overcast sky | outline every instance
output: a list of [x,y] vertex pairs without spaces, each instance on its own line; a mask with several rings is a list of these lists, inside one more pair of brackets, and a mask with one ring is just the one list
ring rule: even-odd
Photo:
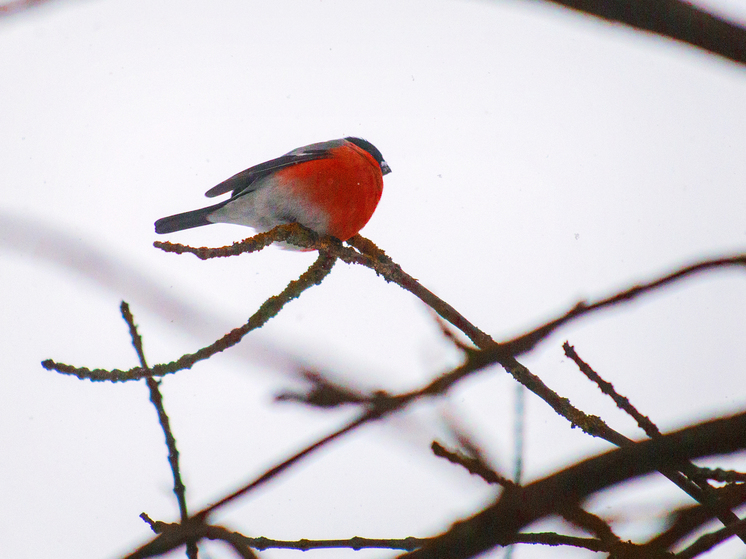
[[[183,2],[62,0],[0,19],[0,233],[3,378],[0,394],[1,532],[7,557],[116,557],[152,537],[139,513],[170,522],[178,518],[161,435],[143,383],[94,384],[44,371],[39,361],[49,358],[80,366],[125,369],[138,364],[118,307],[126,299],[140,326],[150,364],[165,362],[210,343],[247,319],[267,297],[278,293],[312,263],[315,255],[278,250],[207,262],[154,250],[154,219],[207,204],[203,192],[234,173],[308,143],[356,134],[375,143],[391,166],[379,208],[363,232],[404,268],[497,341],[520,333],[585,299],[592,300],[702,258],[744,252],[746,236],[746,70],[693,48],[531,1],[313,0]],[[460,361],[421,302],[366,270],[339,263],[328,278],[231,351],[164,380],[162,387],[179,447],[190,507],[196,511],[342,423],[352,412],[322,412],[272,403],[274,394],[299,385],[293,373],[308,365],[364,389],[404,390],[418,386]],[[491,489],[430,455],[428,443],[445,432],[437,418],[444,413],[459,418],[501,472],[511,472],[514,382],[498,368],[465,383],[444,401],[344,439],[215,518],[246,534],[282,539],[428,536],[495,498]],[[565,327],[523,360],[534,374],[586,412],[600,415],[629,437],[643,437],[561,354],[565,340],[665,431],[746,405],[743,377],[746,279],[733,269],[695,278],[660,294]],[[528,397],[526,479],[530,481],[610,447],[577,432],[535,397]],[[595,505],[624,537],[640,537],[664,507],[687,500],[652,476],[647,484]],[[168,240],[216,247],[247,237],[251,230],[225,224],[170,235]],[[577,557],[580,553],[521,547],[516,557]],[[743,3],[711,0],[707,4],[745,22]],[[389,557],[395,552],[320,552],[315,557]],[[740,545],[721,545],[712,558],[743,556]],[[204,557],[228,557],[226,549],[212,545]],[[266,551],[261,557],[297,557],[297,552]]]

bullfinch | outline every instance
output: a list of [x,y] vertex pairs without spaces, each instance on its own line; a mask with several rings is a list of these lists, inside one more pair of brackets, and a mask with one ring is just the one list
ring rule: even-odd
[[246,169],[207,191],[205,196],[213,197],[232,192],[230,198],[212,206],[159,219],[155,223],[155,233],[163,234],[215,223],[230,223],[249,226],[260,232],[269,230],[278,225],[296,222],[320,234],[331,235],[343,241],[355,235],[370,219],[382,195],[383,176],[392,171],[379,150],[368,141],[353,136],[300,147],[282,156]]

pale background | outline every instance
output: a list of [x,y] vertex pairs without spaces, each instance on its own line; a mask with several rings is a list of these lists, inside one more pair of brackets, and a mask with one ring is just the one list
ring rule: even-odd
[[[178,518],[163,441],[144,383],[95,384],[44,371],[39,364],[46,357],[81,366],[127,369],[138,364],[117,306],[123,298],[132,305],[150,363],[164,362],[208,344],[247,319],[268,296],[278,293],[313,261],[314,255],[278,250],[207,263],[154,250],[153,220],[205,204],[204,191],[239,170],[311,142],[358,134],[379,147],[392,168],[377,213],[363,231],[411,274],[498,340],[520,333],[585,298],[594,299],[704,257],[743,252],[746,242],[746,73],[742,67],[683,45],[534,2],[421,0],[160,2],[137,0],[60,1],[0,19],[0,286],[2,373],[0,388],[0,532],[6,557],[116,557],[152,537],[139,513],[170,522]],[[178,443],[191,511],[204,506],[339,425],[351,414],[272,404],[274,394],[298,385],[293,375],[302,362],[366,389],[406,390],[417,386],[460,361],[419,301],[365,269],[338,264],[330,277],[227,353],[164,380],[162,387]],[[447,400],[337,442],[251,496],[215,515],[215,520],[249,535],[291,539],[428,536],[493,499],[492,489],[428,453],[431,439],[445,434],[438,414],[458,416],[502,472],[511,472],[514,382],[498,368],[465,383]],[[560,344],[565,340],[665,430],[738,409],[746,405],[744,272],[729,271],[698,277],[660,294],[566,327],[522,360],[544,381],[587,413],[599,414],[624,433],[639,439],[642,434],[564,360]],[[610,448],[577,432],[531,395],[527,397],[527,481]],[[626,538],[660,528],[658,512],[687,498],[654,478],[594,507]],[[170,241],[219,246],[249,236],[250,229],[219,225],[169,236]],[[522,546],[515,557],[592,557],[592,553]],[[302,557],[388,557],[394,551],[311,551]],[[746,21],[745,3],[709,2],[741,22]],[[713,558],[743,556],[741,544],[718,547]],[[228,557],[227,549],[212,543],[202,557]],[[299,557],[299,552],[266,551],[261,557]]]

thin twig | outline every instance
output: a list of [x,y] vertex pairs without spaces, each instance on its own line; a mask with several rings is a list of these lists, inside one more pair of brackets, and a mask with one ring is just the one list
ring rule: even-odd
[[124,371],[117,369],[112,370],[80,368],[56,362],[50,359],[42,362],[42,366],[46,369],[88,380],[117,382],[121,381],[138,380],[149,375],[160,376],[191,368],[195,364],[229,348],[239,343],[246,334],[261,327],[278,313],[290,301],[296,298],[309,287],[320,284],[329,273],[336,259],[326,253],[321,252],[315,262],[296,280],[292,281],[279,295],[271,297],[250,317],[247,323],[233,330],[212,344],[191,354],[186,354],[175,361],[169,363],[156,365],[147,371],[140,366]]
[[612,384],[606,381],[584,361],[579,357],[574,348],[566,341],[562,346],[566,356],[575,362],[579,369],[586,377],[597,385],[601,391],[612,399],[618,407],[633,418],[641,429],[651,438],[660,436],[661,432],[653,422],[646,416],[640,413],[630,402],[628,398],[621,395],[617,392]]
[[221,539],[225,541],[232,541],[239,545],[252,548],[261,551],[268,549],[291,549],[301,551],[307,551],[315,549],[351,549],[355,550],[368,549],[388,549],[411,550],[417,549],[430,539],[410,537],[401,539],[391,539],[355,537],[347,539],[338,539],[316,540],[308,539],[294,540],[279,540],[263,537],[251,538],[237,532],[233,532],[221,527],[212,526],[208,528],[206,537],[213,539]]
[[504,487],[515,485],[512,481],[502,476],[487,466],[483,460],[465,455],[459,452],[448,450],[441,444],[435,441],[431,445],[431,450],[435,456],[443,458],[452,463],[460,466],[467,470],[470,474],[475,475],[483,479],[486,483],[499,485]]
[[311,249],[312,248],[323,250],[329,244],[340,244],[339,240],[334,242],[331,237],[320,238],[315,232],[297,223],[291,223],[278,226],[267,232],[258,233],[251,237],[224,247],[213,248],[207,247],[193,247],[176,243],[157,241],[152,245],[166,252],[178,254],[191,253],[203,260],[227,257],[259,251],[275,242],[287,242],[299,247]]
[[[181,479],[179,463],[179,455],[176,445],[176,441],[170,427],[170,422],[164,406],[162,396],[159,389],[159,383],[149,374],[145,378],[150,394],[150,400],[156,410],[168,450],[168,460],[171,468],[174,485],[173,490],[178,502],[181,521],[186,522],[189,517],[186,500],[186,488]],[[131,339],[142,368],[147,371],[149,370],[144,353],[142,340],[127,302],[122,301],[120,307],[122,316],[129,328]],[[198,555],[197,544],[190,540],[187,544],[187,556],[191,559],[196,559]]]
[[[247,537],[237,532],[231,532],[222,527],[209,526],[206,537],[213,539],[219,539],[212,536],[220,535],[223,541],[233,541],[261,551],[267,549],[293,549],[301,551],[306,551],[314,549],[333,549],[346,548],[355,550],[368,549],[390,549],[413,550],[418,549],[433,539],[410,537],[399,539],[380,539],[357,537],[347,539],[329,540],[316,540],[304,539],[293,541],[269,539],[264,537],[254,538]],[[600,540],[587,538],[580,538],[553,533],[518,533],[511,544],[537,544],[551,546],[572,546],[597,551],[608,551],[607,547]]]

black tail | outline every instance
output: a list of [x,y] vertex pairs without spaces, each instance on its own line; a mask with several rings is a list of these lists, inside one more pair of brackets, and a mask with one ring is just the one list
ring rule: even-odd
[[225,205],[226,201],[215,205],[200,209],[174,215],[158,219],[155,223],[155,232],[158,234],[164,234],[211,224],[212,222],[207,219],[208,215]]

